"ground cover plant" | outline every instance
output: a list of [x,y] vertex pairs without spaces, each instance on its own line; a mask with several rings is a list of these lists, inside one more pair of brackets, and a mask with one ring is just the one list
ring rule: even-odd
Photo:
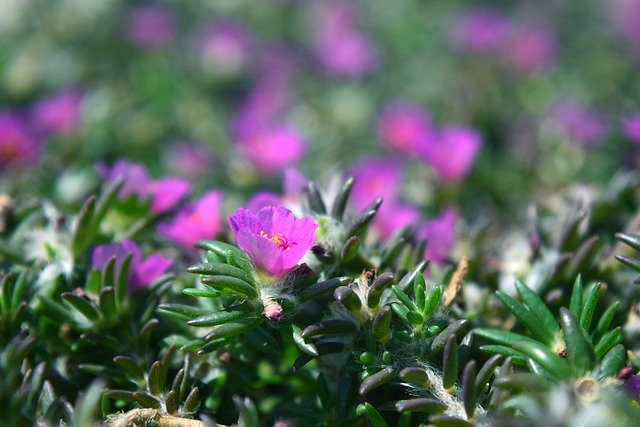
[[640,0],[522,2],[289,0],[251,1],[6,0],[0,18],[0,424],[10,426],[569,426],[640,426],[640,146]]

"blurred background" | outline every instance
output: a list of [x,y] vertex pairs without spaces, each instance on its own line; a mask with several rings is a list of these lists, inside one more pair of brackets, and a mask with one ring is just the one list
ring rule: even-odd
[[[362,176],[369,194],[385,194],[396,206],[409,208],[428,218],[451,204],[472,221],[481,209],[483,217],[511,221],[531,199],[549,203],[549,194],[578,181],[604,187],[618,172],[637,168],[640,139],[640,97],[640,0],[528,1],[417,1],[276,0],[256,2],[243,0],[145,1],[91,0],[2,0],[0,19],[0,188],[10,194],[45,194],[62,204],[77,204],[101,182],[95,165],[110,165],[120,159],[143,164],[152,176],[178,176],[188,179],[200,192],[214,188],[223,191],[229,212],[259,189],[281,190],[283,171],[294,166],[313,181],[328,182],[336,172]],[[382,166],[392,168],[391,179]]]

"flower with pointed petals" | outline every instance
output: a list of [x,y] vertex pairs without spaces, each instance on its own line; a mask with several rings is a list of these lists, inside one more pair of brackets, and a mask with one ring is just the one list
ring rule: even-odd
[[306,217],[296,220],[292,212],[283,206],[261,208],[256,214],[248,209],[241,208],[228,218],[230,226],[236,235],[237,245],[248,254],[258,270],[270,276],[279,276],[297,265],[303,256],[315,243],[315,232],[318,226],[311,217]]
[[162,223],[157,226],[157,231],[175,243],[187,249],[192,250],[194,243],[200,240],[206,240],[215,238],[220,232],[222,227],[219,215],[221,194],[217,191],[212,191],[207,193],[199,200],[195,204],[187,206],[179,210],[172,222]]
[[428,142],[420,147],[420,155],[426,163],[432,166],[441,180],[447,182],[457,182],[464,178],[471,168],[482,146],[482,140],[481,136],[475,129],[456,125],[448,125],[442,128],[437,139]]
[[102,270],[111,258],[115,256],[115,269],[117,270],[121,267],[128,255],[132,256],[129,272],[128,283],[131,290],[138,290],[147,287],[162,275],[173,264],[174,260],[166,258],[159,254],[153,254],[143,260],[140,250],[136,244],[128,240],[121,241],[123,242],[101,245],[95,247],[92,254],[92,267],[98,270]]
[[426,238],[427,242],[425,253],[425,258],[438,264],[442,264],[449,256],[453,248],[455,241],[455,229],[457,218],[456,211],[452,208],[447,208],[437,217],[427,222],[419,232],[420,238]]

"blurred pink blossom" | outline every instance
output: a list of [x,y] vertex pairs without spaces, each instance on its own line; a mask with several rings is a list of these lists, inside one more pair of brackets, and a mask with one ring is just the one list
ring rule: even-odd
[[378,51],[366,35],[360,29],[358,23],[360,19],[359,12],[354,4],[344,1],[319,1],[312,10],[313,30],[313,48],[316,58],[325,71],[331,75],[350,78],[363,76],[369,73],[377,66],[378,58]]
[[174,259],[166,258],[159,254],[153,254],[143,260],[140,250],[136,244],[129,240],[125,240],[118,243],[106,244],[97,246],[93,249],[92,256],[92,268],[102,270],[110,259],[115,257],[115,267],[116,271],[120,268],[128,256],[132,256],[129,269],[128,282],[130,289],[135,291],[149,286],[164,273],[173,264]]
[[157,231],[173,242],[189,250],[194,250],[193,246],[197,241],[214,239],[222,230],[222,225],[220,217],[220,212],[221,194],[217,191],[210,191],[196,202],[190,205],[184,207],[179,210],[172,221],[158,224]]
[[120,178],[124,181],[119,193],[119,199],[126,199],[132,195],[141,200],[149,197],[151,200],[151,210],[156,213],[164,213],[175,207],[186,195],[190,190],[190,184],[186,181],[179,178],[167,177],[156,180],[151,180],[148,176],[147,172],[143,165],[135,163],[131,163],[121,158],[110,167],[104,164],[98,164],[96,167],[97,172],[105,181],[110,182]]
[[586,146],[593,146],[602,143],[606,132],[606,127],[602,118],[597,112],[574,100],[566,100],[558,103],[551,111],[551,119],[559,126],[569,140],[578,144]]
[[507,63],[511,64],[517,70],[527,73],[547,71],[554,65],[556,58],[556,42],[554,34],[549,30],[543,26],[537,26],[521,24],[514,24],[508,36],[508,40],[503,47],[503,54]]
[[624,136],[631,141],[637,144],[640,144],[640,113],[636,113],[626,119],[624,123]]
[[433,168],[441,180],[447,182],[457,182],[463,179],[468,173],[472,167],[482,145],[482,139],[480,134],[475,129],[458,125],[446,125],[440,131],[437,138],[424,144],[420,148],[420,154],[423,160]]
[[377,125],[378,134],[384,145],[393,152],[405,154],[412,154],[416,152],[417,147],[434,137],[434,130],[430,121],[430,117],[421,109],[408,103],[400,103],[388,106],[378,118]]
[[632,48],[640,52],[640,0],[612,0],[606,3],[611,9],[615,23],[616,23],[622,36],[625,38]]
[[250,40],[243,26],[237,23],[229,21],[215,21],[207,24],[200,37],[199,47],[201,57],[205,64],[210,65],[219,71],[222,71],[227,74],[234,74],[239,72],[247,66],[251,56],[250,47]]
[[67,89],[56,94],[42,99],[37,102],[33,110],[32,115],[36,127],[43,132],[58,135],[63,135],[67,136],[73,133],[79,128],[81,119],[82,94],[77,89]]
[[148,5],[139,7],[133,10],[129,16],[128,27],[128,37],[131,42],[140,47],[145,48],[156,48],[161,47],[169,43],[173,37],[174,31],[174,21],[173,16],[169,9],[158,5]]
[[452,208],[448,208],[442,211],[440,215],[427,222],[422,228],[419,233],[419,238],[426,238],[427,242],[424,258],[441,265],[450,255],[455,243],[457,215],[456,211]]
[[237,143],[241,152],[253,165],[260,173],[267,174],[273,174],[281,171],[288,166],[295,164],[303,155],[305,151],[305,143],[301,134],[294,129],[286,126],[281,125],[257,130],[255,133],[247,135],[244,139],[239,140]]
[[462,49],[476,53],[492,53],[497,51],[504,39],[507,27],[507,23],[504,17],[499,13],[493,9],[481,7],[466,10],[456,16],[452,24],[452,37],[456,45]]
[[12,166],[27,165],[37,160],[40,152],[39,145],[33,136],[29,133],[27,124],[23,118],[15,113],[6,110],[0,112],[0,171]]
[[211,165],[212,158],[211,151],[204,146],[199,144],[188,142],[178,142],[165,149],[163,153],[163,160],[169,170],[178,175],[190,179],[194,179],[204,174]]

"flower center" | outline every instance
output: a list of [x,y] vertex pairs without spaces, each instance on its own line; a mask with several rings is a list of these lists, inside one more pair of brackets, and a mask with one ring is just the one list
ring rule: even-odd
[[297,245],[297,242],[290,242],[286,236],[281,233],[275,232],[271,234],[271,237],[267,236],[269,235],[263,231],[260,231],[260,236],[272,242],[282,251],[289,250],[292,245]]

